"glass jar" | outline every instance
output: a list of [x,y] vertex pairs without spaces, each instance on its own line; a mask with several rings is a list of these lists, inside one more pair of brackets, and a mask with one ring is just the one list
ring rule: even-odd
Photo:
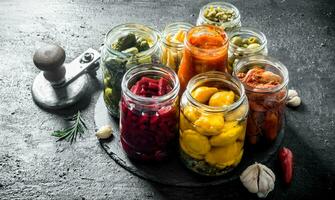
[[[241,26],[241,22],[240,13],[238,9],[233,5],[229,3],[225,2],[212,2],[203,6],[200,10],[196,25],[200,25],[205,24],[213,25],[221,27],[223,27],[225,31],[229,34],[231,32],[235,30],[238,30]],[[223,10],[218,12],[217,10],[218,8]]]
[[[242,83],[237,79],[226,73],[212,71],[197,75],[191,79],[184,94],[182,95],[180,105],[180,134],[179,139],[181,159],[188,169],[199,174],[207,176],[218,176],[226,173],[230,171],[239,164],[242,159],[248,109],[248,103]],[[208,105],[200,102],[193,96],[195,91],[204,86],[214,88],[216,92],[211,95]],[[221,99],[216,99],[216,94],[229,90],[234,95],[233,100],[230,105],[220,106],[212,106],[211,102],[215,99],[221,101]]]
[[242,27],[241,29],[232,33],[229,37],[228,63],[228,70],[231,74],[233,71],[233,69],[236,64],[241,58],[254,55],[265,55],[265,57],[268,53],[267,42],[266,36],[260,31],[256,29],[247,27]]
[[157,62],[159,61],[158,55],[159,51],[159,42],[160,34],[156,30],[141,24],[123,24],[116,26],[110,30],[106,36],[103,49],[101,53],[101,60],[100,64],[103,72],[104,96],[104,100],[110,114],[115,117],[119,117],[119,103],[121,96],[121,81],[124,74],[131,67],[139,64]]
[[[134,67],[127,71],[122,80],[122,92],[120,122],[121,143],[124,150],[129,157],[138,160],[164,160],[176,147],[178,131],[179,107],[178,94],[180,85],[176,73],[170,68],[155,64],[145,64]],[[160,96],[150,94],[150,92],[160,90],[166,90],[162,88],[169,88],[169,92]],[[141,95],[137,95],[140,90]],[[145,95],[142,95],[142,89]]]
[[171,68],[176,72],[178,72],[179,67],[183,54],[184,43],[184,39],[188,30],[193,27],[193,25],[188,23],[182,22],[176,22],[170,24],[166,26],[162,34],[161,46],[161,50],[160,55],[161,63]]
[[188,82],[192,77],[198,74],[209,71],[219,71],[226,72],[228,63],[228,38],[226,34],[222,28],[210,25],[202,25],[191,28],[187,33],[186,37],[184,41],[185,48],[184,49],[184,54],[180,64],[178,72],[178,76],[180,81],[181,89],[181,93],[185,90]]
[[287,68],[276,59],[270,57],[259,55],[244,58],[238,62],[234,70],[234,76],[238,77],[244,85],[249,102],[249,108],[250,110],[248,118],[247,131],[247,139],[250,144],[271,144],[276,139],[278,134],[282,127],[285,104],[287,96],[287,85],[289,80]]

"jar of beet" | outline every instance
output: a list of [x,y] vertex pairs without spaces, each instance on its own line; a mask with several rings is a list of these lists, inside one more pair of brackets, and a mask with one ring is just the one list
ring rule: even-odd
[[171,68],[176,72],[178,72],[179,67],[181,60],[183,56],[184,42],[185,37],[188,30],[193,27],[193,25],[185,22],[176,22],[167,25],[162,33],[161,46],[160,58],[162,64],[167,66]]
[[212,71],[197,75],[190,80],[184,93],[181,98],[180,107],[180,131],[179,142],[181,159],[188,169],[199,174],[207,176],[218,176],[227,173],[236,167],[240,162],[242,158],[244,150],[244,141],[246,128],[248,109],[248,101],[245,92],[244,87],[240,81],[227,73]]
[[159,62],[158,53],[159,55],[159,45],[160,33],[154,29],[145,25],[128,23],[130,24],[122,24],[114,27],[107,33],[101,55],[101,60],[100,64],[103,72],[104,96],[104,100],[110,114],[115,117],[119,117],[119,104],[121,96],[121,81],[124,74],[127,70],[136,65],[155,62]]
[[228,63],[228,69],[229,73],[233,73],[233,69],[236,65],[237,62],[244,57],[255,55],[265,55],[265,57],[268,53],[267,42],[266,36],[260,31],[256,29],[247,27],[243,27],[237,31],[233,32],[229,37]]
[[130,158],[141,160],[151,160],[158,161],[167,158],[176,148],[176,144],[178,131],[179,107],[178,95],[180,86],[178,78],[175,72],[170,68],[155,64],[146,64],[134,67],[127,71],[122,80],[122,92],[120,122],[121,143],[124,150]]
[[188,31],[186,37],[184,41],[184,54],[180,64],[178,72],[178,76],[180,81],[181,89],[181,93],[185,90],[188,82],[192,77],[198,74],[209,71],[218,71],[225,72],[227,71],[228,57],[228,37],[224,31],[223,28],[215,26],[209,25],[201,25],[192,28]]
[[282,63],[275,59],[270,57],[259,55],[247,57],[239,61],[234,69],[234,75],[244,84],[249,102],[249,108],[250,110],[248,118],[247,131],[247,139],[250,144],[271,144],[276,138],[282,127],[285,104],[287,96],[287,85],[289,80],[287,68]]
[[233,5],[229,3],[225,2],[212,2],[203,6],[200,10],[196,25],[201,25],[206,24],[213,25],[221,27],[223,27],[226,32],[229,33],[232,31],[239,29],[241,26],[241,19],[239,10]]

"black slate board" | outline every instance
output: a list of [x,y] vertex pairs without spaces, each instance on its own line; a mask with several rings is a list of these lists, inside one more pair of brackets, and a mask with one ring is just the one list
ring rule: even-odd
[[114,137],[108,140],[99,140],[102,147],[113,160],[122,167],[133,174],[141,178],[165,185],[188,187],[200,187],[217,185],[229,182],[238,179],[243,170],[248,166],[254,162],[265,163],[269,162],[273,156],[275,156],[277,151],[281,145],[284,137],[284,131],[285,123],[276,140],[272,145],[262,149],[251,149],[246,147],[241,163],[232,171],[227,174],[217,177],[206,177],[195,174],[183,166],[177,154],[170,159],[161,163],[146,163],[130,160],[123,151],[121,146],[118,121],[119,120],[110,116],[106,107],[105,106],[102,95],[100,95],[95,108],[94,120],[95,120],[96,129],[107,124],[111,124],[114,132]]

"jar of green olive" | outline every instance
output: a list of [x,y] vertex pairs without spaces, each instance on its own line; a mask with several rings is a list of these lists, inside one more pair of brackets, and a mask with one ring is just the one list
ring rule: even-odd
[[156,30],[150,27],[140,24],[127,23],[129,24],[122,24],[114,27],[107,33],[101,55],[101,60],[100,64],[103,72],[104,100],[110,114],[115,117],[119,117],[119,104],[121,96],[121,81],[126,71],[132,67],[140,64],[151,63],[159,63],[159,47],[160,33]]
[[239,29],[241,26],[241,20],[239,10],[233,5],[229,3],[223,2],[212,2],[203,6],[200,10],[200,12],[197,21],[196,25],[208,24],[217,26],[224,27],[224,29],[228,34],[232,31]]
[[228,63],[228,72],[232,73],[237,62],[242,58],[249,56],[258,55],[262,55],[267,56],[268,53],[267,42],[266,36],[260,31],[256,29],[248,27],[243,27],[237,31],[231,33],[229,37]]
[[176,22],[167,25],[162,33],[160,57],[161,63],[171,68],[176,72],[178,72],[179,67],[181,60],[183,56],[184,42],[184,40],[189,29],[193,27],[193,25],[185,22]]

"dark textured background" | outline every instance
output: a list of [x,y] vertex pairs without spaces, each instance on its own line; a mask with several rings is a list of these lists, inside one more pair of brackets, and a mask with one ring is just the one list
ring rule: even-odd
[[[91,87],[92,97],[88,96],[86,101],[71,109],[52,114],[42,110],[33,103],[30,92],[32,81],[39,71],[33,66],[32,55],[35,50],[46,43],[57,43],[64,47],[67,53],[67,61],[70,61],[89,47],[98,48],[103,41],[104,35],[111,27],[119,23],[132,22],[144,23],[161,29],[168,23],[182,20],[195,23],[199,10],[207,1],[177,1],[167,0],[158,2],[123,0],[80,1],[74,0],[0,0],[0,199],[222,199],[252,199],[256,196],[248,193],[238,181],[212,188],[196,189],[165,187],[148,182],[135,177],[114,163],[100,147],[94,135],[93,109],[101,88],[99,80],[93,80]],[[295,110],[287,109],[287,129],[284,144],[292,149],[295,155],[295,171],[293,183],[289,188],[284,187],[278,175],[275,190],[269,195],[269,199],[315,199],[327,194],[333,193],[335,177],[335,120],[335,47],[335,3],[331,1],[273,0],[241,1],[230,1],[240,9],[243,24],[261,29],[267,36],[269,43],[269,54],[281,60],[289,69],[290,77],[289,87],[298,89],[304,104]],[[82,109],[89,128],[89,133],[72,146],[66,143],[56,142],[50,133],[65,126],[62,117],[78,108]],[[270,166],[278,174],[275,160]]]

